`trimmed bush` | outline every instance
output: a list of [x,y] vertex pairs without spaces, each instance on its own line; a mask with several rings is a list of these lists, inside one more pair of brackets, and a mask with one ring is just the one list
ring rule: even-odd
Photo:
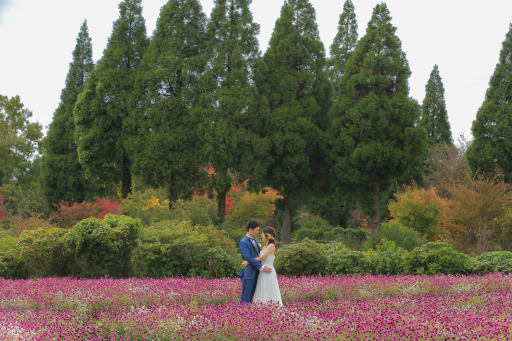
[[407,273],[408,267],[408,252],[404,249],[397,246],[394,242],[383,239],[380,244],[377,244],[376,251],[370,250],[365,252],[365,256],[368,258],[370,270],[372,274],[393,275]]
[[350,249],[355,250],[360,250],[364,242],[370,237],[370,233],[364,230],[356,228],[352,228],[334,227],[330,231],[326,233],[326,239],[331,239],[336,240],[341,242],[345,245]]
[[370,237],[366,243],[366,248],[375,248],[377,244],[381,243],[381,241],[385,239],[393,242],[399,247],[403,248],[407,250],[411,250],[426,243],[427,241],[422,234],[412,229],[402,225],[396,223],[390,222],[392,223],[383,223],[380,230],[377,235]]
[[370,273],[370,265],[369,258],[363,252],[359,251],[350,250],[344,247],[333,252],[328,255],[328,260],[326,268],[326,272],[330,274],[361,274]]
[[211,264],[220,264],[222,268],[206,270],[208,252],[208,248],[221,248],[228,257],[234,261],[236,252],[236,244],[227,236],[225,232],[212,226],[192,226],[189,221],[181,222],[166,221],[154,224],[144,230],[132,258],[134,274],[139,277],[198,276],[201,272],[211,277],[215,274],[226,275],[231,271],[231,263],[227,260],[223,260],[224,256],[216,255]]
[[210,278],[228,278],[235,277],[240,269],[238,265],[243,261],[240,257],[238,263],[236,263],[235,258],[219,247],[209,247],[193,259],[193,266],[189,271],[188,275],[192,277]]
[[278,249],[276,256],[276,264],[275,262],[276,271],[280,274],[290,276],[313,275],[321,274],[326,272],[327,258],[325,254],[325,247],[317,243],[306,238],[302,241],[298,243],[290,244]]
[[498,272],[507,273],[512,273],[512,252],[508,251],[496,251],[494,252],[490,252],[484,253],[471,259],[472,270],[474,273],[483,274]]
[[308,228],[301,228],[293,233],[294,238],[292,239],[299,241],[301,241],[307,238],[307,239],[316,240],[326,240],[325,237],[325,232],[321,230],[314,229]]
[[416,274],[425,274],[429,275],[436,274],[464,274],[471,271],[470,257],[462,253],[455,250],[451,244],[444,242],[431,242],[416,248],[409,253],[409,272]]
[[80,222],[73,227],[66,236],[72,253],[68,267],[68,274],[72,276],[81,277],[101,277],[106,275],[114,277],[126,277],[132,275],[130,260],[131,254],[137,244],[137,239],[142,228],[140,220],[125,216],[107,215],[103,220],[96,218],[88,218]]
[[300,241],[307,238],[313,240],[330,240],[333,238],[328,238],[325,234],[332,230],[330,224],[324,219],[312,213],[305,209],[301,209],[295,216],[293,220],[293,227],[294,231],[292,235],[292,239],[296,241]]
[[69,230],[61,228],[50,228],[45,227],[34,230],[22,232],[17,248],[17,252],[26,265],[29,277],[67,276],[66,268],[68,261],[71,255],[71,251],[66,236]]

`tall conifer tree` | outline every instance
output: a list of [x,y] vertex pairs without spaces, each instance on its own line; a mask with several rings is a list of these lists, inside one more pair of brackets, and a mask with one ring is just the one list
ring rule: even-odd
[[223,220],[225,215],[226,195],[232,186],[233,178],[243,166],[251,153],[246,123],[249,119],[249,112],[254,95],[254,74],[255,64],[260,55],[257,37],[259,30],[259,25],[254,23],[250,9],[251,0],[215,0],[208,28],[208,37],[211,51],[207,69],[204,79],[204,88],[209,94],[203,98],[203,105],[205,109],[205,133],[206,140],[204,152],[214,172],[210,186],[216,191],[218,200],[218,213],[219,221]]
[[439,72],[438,66],[436,64],[433,68],[426,86],[426,94],[422,106],[422,110],[420,124],[427,132],[427,141],[429,146],[440,143],[453,144],[452,136],[446,108],[444,87]]
[[260,113],[264,123],[260,132],[267,140],[270,147],[269,154],[271,161],[263,183],[278,190],[283,197],[282,240],[286,243],[290,241],[292,207],[296,207],[308,200],[315,188],[322,166],[323,130],[327,124],[327,113],[329,106],[331,89],[326,70],[325,50],[319,36],[314,9],[308,0],[286,0],[274,28],[269,47],[265,54],[258,73],[257,82],[259,90],[268,105],[268,111]]
[[94,191],[92,185],[85,177],[84,171],[78,160],[77,148],[74,138],[74,126],[73,110],[78,94],[82,91],[91,71],[95,67],[92,58],[92,46],[88,31],[87,21],[83,22],[77,38],[72,60],[66,80],[65,87],[61,92],[60,103],[54,114],[52,122],[49,127],[48,133],[44,143],[42,163],[42,185],[45,196],[49,204],[56,203],[62,200],[69,201],[81,201],[87,199]]
[[474,140],[467,152],[468,161],[473,171],[493,172],[498,168],[505,174],[505,181],[512,183],[512,25],[511,23],[500,53],[499,61],[491,78],[484,102],[477,113],[476,120],[473,121],[472,130]]
[[395,34],[396,29],[391,23],[391,19],[387,6],[383,3],[376,6],[364,37],[360,40],[347,65],[341,84],[340,94],[331,112],[331,127],[330,136],[334,176],[340,186],[357,187],[365,189],[370,187],[373,194],[374,212],[374,228],[379,231],[380,227],[382,193],[388,190],[389,186],[421,161],[425,146],[425,134],[423,129],[417,127],[419,116],[419,105],[409,97],[408,77],[411,73],[399,39]]
[[330,48],[330,56],[328,63],[329,76],[334,88],[334,95],[335,97],[339,95],[339,83],[344,73],[346,64],[351,54],[356,47],[358,38],[357,28],[358,29],[354,6],[351,0],[346,0],[343,7],[343,11],[339,18],[337,33]]
[[136,107],[134,119],[140,121],[140,130],[133,150],[135,171],[151,186],[168,186],[170,203],[178,198],[189,197],[193,189],[198,187],[205,168],[201,156],[201,149],[204,142],[198,129],[199,123],[194,114],[194,109],[201,94],[200,77],[205,70],[207,53],[206,38],[206,17],[198,0],[169,0],[161,10],[156,29],[151,42],[145,54],[138,73],[136,89],[143,96],[135,96],[141,100]]
[[80,163],[85,167],[87,176],[104,184],[121,183],[121,197],[126,197],[131,189],[131,156],[127,151],[127,145],[130,137],[134,135],[134,123],[127,119],[129,114],[132,110],[134,74],[139,65],[148,44],[146,33],[145,21],[142,15],[141,0],[125,0],[119,4],[120,18],[114,22],[112,34],[102,57],[88,79],[84,91],[80,94],[74,111],[75,123],[75,135]]

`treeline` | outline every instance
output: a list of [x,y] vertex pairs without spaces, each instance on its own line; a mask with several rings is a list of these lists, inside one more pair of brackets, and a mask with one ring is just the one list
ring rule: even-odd
[[[437,64],[431,73],[422,106],[410,97],[408,81],[411,72],[387,6],[383,2],[375,7],[364,36],[359,39],[353,2],[346,0],[339,18],[338,31],[327,56],[319,36],[314,9],[308,0],[285,0],[268,48],[262,55],[258,43],[259,26],[253,20],[250,8],[251,0],[216,0],[209,19],[203,12],[199,0],[170,0],[162,7],[153,36],[148,39],[140,0],[124,0],[119,5],[120,13],[102,57],[96,64],[92,60],[92,45],[86,21],[81,27],[61,100],[42,146],[37,165],[41,170],[39,181],[48,207],[61,201],[78,202],[104,196],[127,198],[136,180],[149,187],[167,188],[169,204],[205,192],[216,195],[218,221],[223,222],[226,209],[226,195],[236,183],[255,191],[271,187],[283,196],[276,202],[280,212],[282,241],[289,242],[293,214],[304,205],[336,226],[362,226],[362,212],[371,215],[370,227],[379,232],[382,218],[387,217],[387,201],[399,187],[412,181],[428,186],[438,159],[453,153],[453,141],[447,117],[443,85]],[[473,171],[495,172],[498,167],[510,183],[512,171],[512,134],[510,96],[512,29],[507,36],[485,100],[473,125],[474,142],[466,154]],[[1,166],[5,183],[12,184],[22,178],[12,168]],[[2,113],[10,109],[4,105]]]

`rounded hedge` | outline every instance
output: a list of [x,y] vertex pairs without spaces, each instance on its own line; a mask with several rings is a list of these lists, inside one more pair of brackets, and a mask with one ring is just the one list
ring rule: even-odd
[[277,251],[275,265],[277,273],[280,274],[290,276],[315,275],[326,273],[327,258],[325,254],[325,247],[307,238],[300,242],[284,246]]
[[512,273],[512,252],[508,251],[496,251],[494,252],[490,252],[484,253],[471,259],[472,272],[480,274],[495,273],[493,272]]

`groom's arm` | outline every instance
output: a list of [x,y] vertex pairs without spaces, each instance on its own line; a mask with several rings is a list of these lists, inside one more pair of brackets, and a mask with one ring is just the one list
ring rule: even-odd
[[247,243],[240,242],[240,251],[243,259],[248,261],[252,266],[261,271],[262,271],[264,267],[263,266],[261,263],[261,262],[255,260],[255,258],[250,256],[250,251],[249,251]]

